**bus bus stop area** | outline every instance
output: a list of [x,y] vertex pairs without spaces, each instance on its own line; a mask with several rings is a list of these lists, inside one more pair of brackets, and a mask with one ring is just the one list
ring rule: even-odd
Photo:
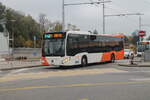
[[131,63],[131,59],[126,60],[120,63],[118,62],[119,67],[120,66],[131,67],[150,67],[150,61],[147,60],[146,62],[145,59],[146,58],[136,57],[132,60],[134,61]]

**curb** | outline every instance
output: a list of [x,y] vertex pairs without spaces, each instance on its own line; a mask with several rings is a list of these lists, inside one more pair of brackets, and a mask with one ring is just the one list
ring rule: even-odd
[[144,65],[132,64],[134,65],[128,64],[118,64],[119,66],[132,67],[150,67],[150,65]]
[[4,68],[0,69],[0,71],[4,71],[13,70],[26,68],[31,68],[38,67],[42,67],[42,65],[33,65],[31,66],[18,67],[8,68]]

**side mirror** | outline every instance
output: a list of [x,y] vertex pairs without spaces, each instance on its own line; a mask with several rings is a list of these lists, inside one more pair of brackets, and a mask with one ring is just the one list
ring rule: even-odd
[[2,25],[0,23],[0,32],[4,32],[4,29]]
[[96,36],[94,35],[90,35],[90,40],[95,40],[96,38]]

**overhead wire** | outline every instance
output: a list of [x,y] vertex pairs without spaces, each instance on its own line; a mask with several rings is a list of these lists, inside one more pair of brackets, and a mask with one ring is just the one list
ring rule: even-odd
[[150,4],[150,2],[146,0],[141,0],[147,4],[147,2],[149,6]]
[[[120,7],[117,9],[111,8],[109,5],[113,6],[110,4],[109,3],[106,7],[106,8],[119,12],[128,13],[132,13],[128,11],[129,10],[123,9],[119,11],[119,9],[120,9],[122,8],[117,5],[117,7]],[[122,16],[128,18],[130,21],[138,23],[136,22],[138,21],[136,21],[132,18],[127,15],[126,16]]]

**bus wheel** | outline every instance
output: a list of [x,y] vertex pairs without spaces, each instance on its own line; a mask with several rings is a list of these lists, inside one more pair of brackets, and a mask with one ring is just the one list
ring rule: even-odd
[[86,66],[87,64],[87,57],[85,56],[83,56],[81,60],[81,66]]
[[114,63],[115,61],[115,55],[113,53],[111,56],[111,62]]

